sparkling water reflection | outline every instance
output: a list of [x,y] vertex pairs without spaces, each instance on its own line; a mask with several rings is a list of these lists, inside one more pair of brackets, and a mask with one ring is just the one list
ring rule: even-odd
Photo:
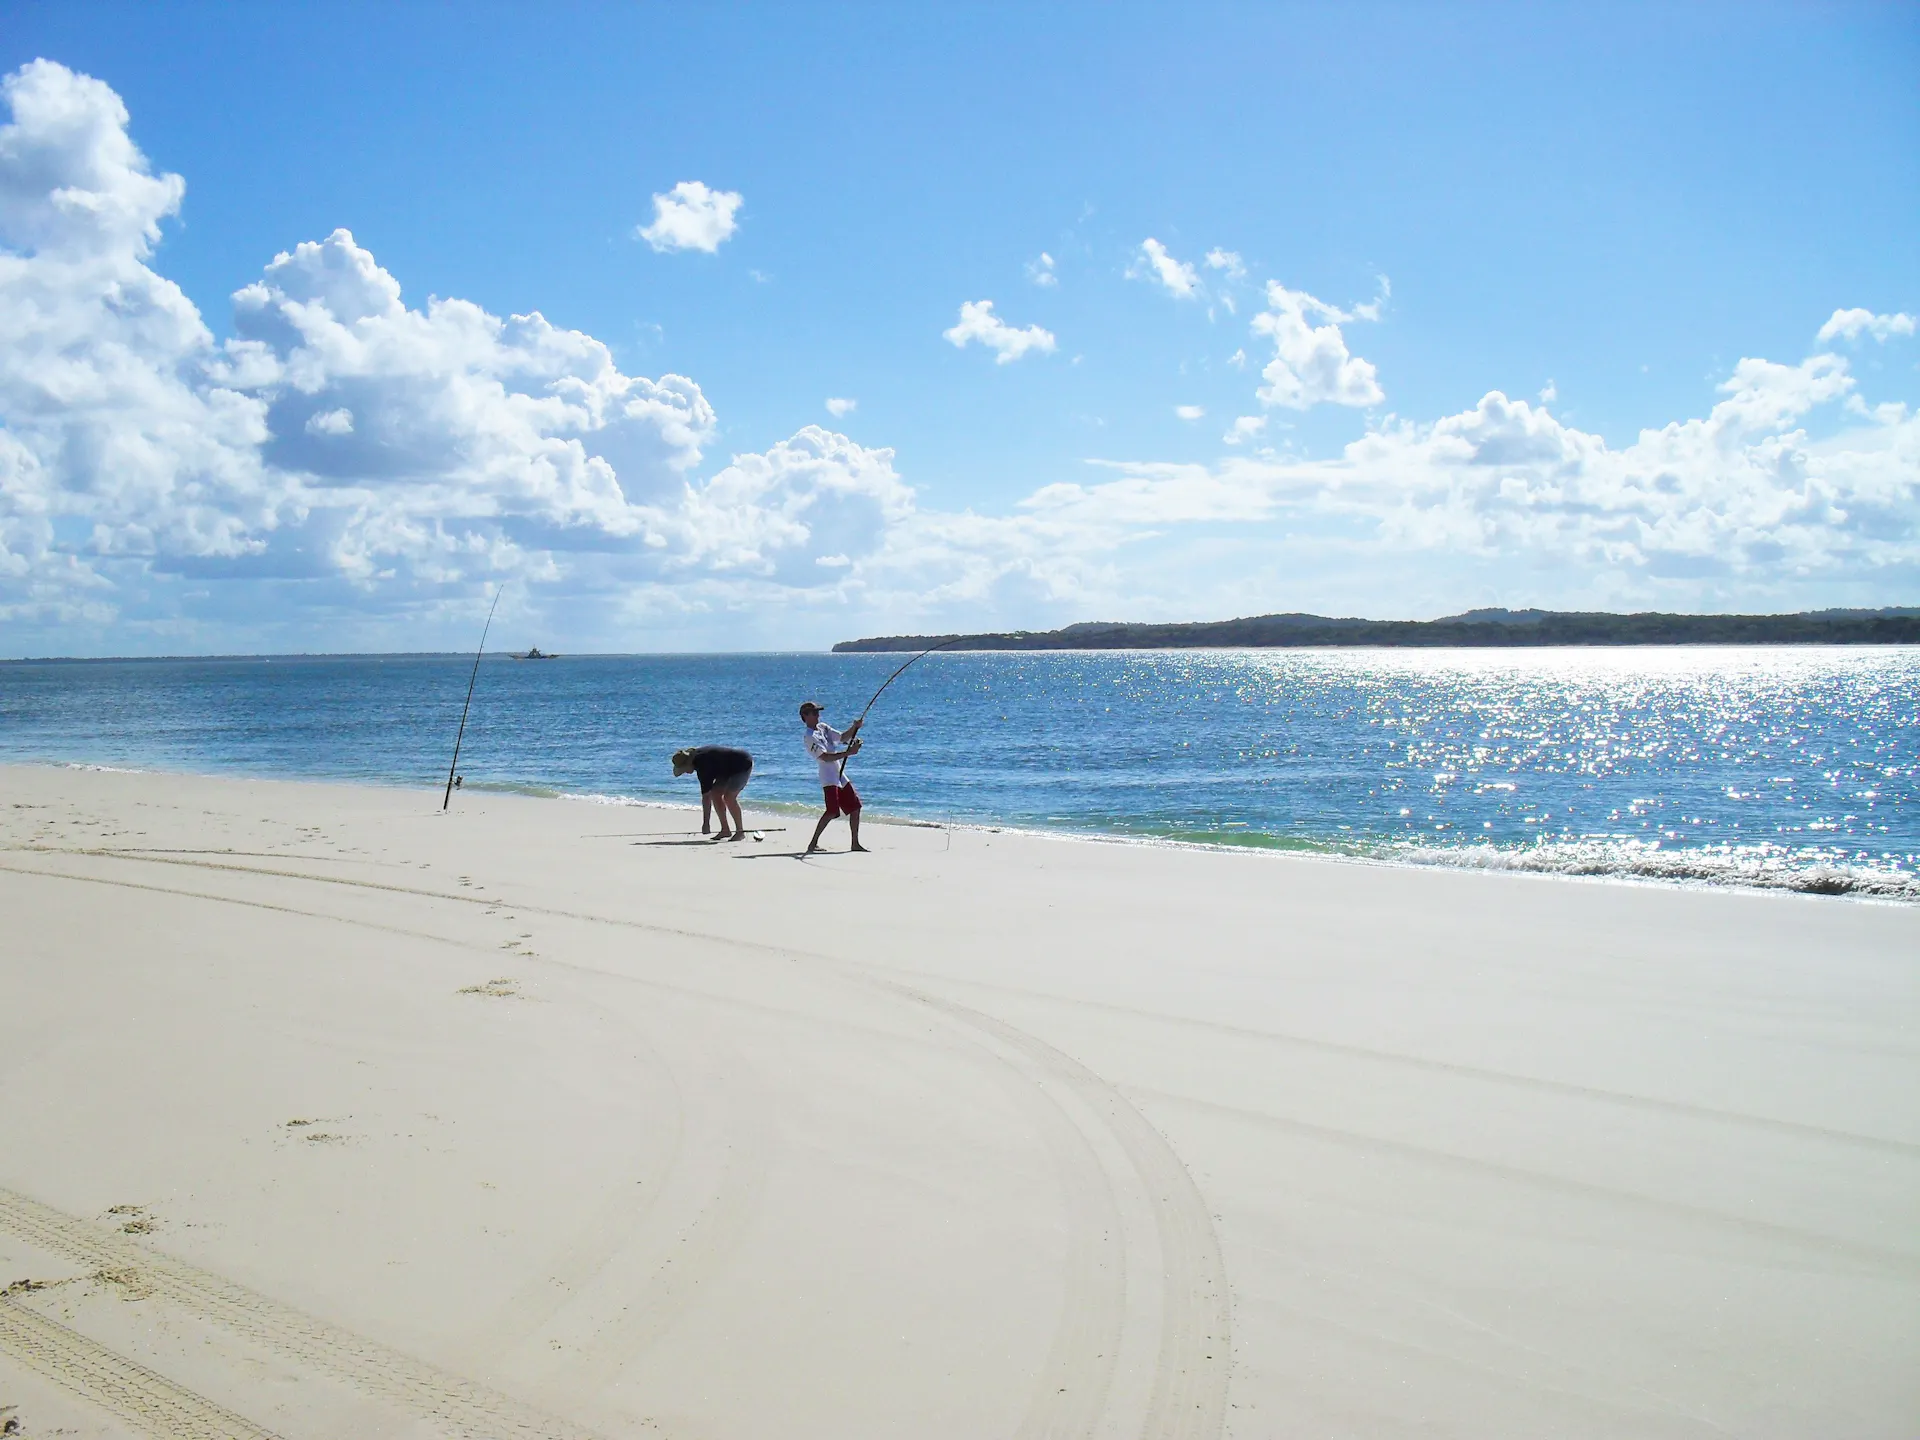
[[[1258,651],[935,654],[915,667],[882,700],[854,775],[878,813],[1216,843],[1337,850],[1405,860],[1919,896],[1920,650],[1757,648],[1531,651]],[[469,662],[456,657],[361,658],[0,664],[0,757],[434,786],[443,771]],[[901,656],[764,655],[487,660],[461,766],[471,781],[608,797],[687,801],[691,789],[669,775],[666,756],[681,743],[745,743],[760,760],[750,798],[804,806],[817,799],[793,707],[810,694],[845,724]]]

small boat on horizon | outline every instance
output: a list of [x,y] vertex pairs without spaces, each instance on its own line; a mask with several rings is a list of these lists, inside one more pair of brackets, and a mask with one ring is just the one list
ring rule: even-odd
[[558,658],[555,654],[543,652],[536,646],[523,653],[510,653],[515,660],[547,660]]

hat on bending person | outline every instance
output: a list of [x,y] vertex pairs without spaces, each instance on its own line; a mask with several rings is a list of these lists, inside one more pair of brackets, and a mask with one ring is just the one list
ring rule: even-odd
[[686,747],[673,753],[671,759],[674,776],[683,776],[696,770],[695,756],[695,747]]

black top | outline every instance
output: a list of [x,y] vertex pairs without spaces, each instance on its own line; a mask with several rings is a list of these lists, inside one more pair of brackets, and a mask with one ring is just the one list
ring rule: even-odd
[[744,750],[722,746],[700,746],[692,750],[695,771],[703,794],[717,783],[750,773],[753,763],[751,755]]

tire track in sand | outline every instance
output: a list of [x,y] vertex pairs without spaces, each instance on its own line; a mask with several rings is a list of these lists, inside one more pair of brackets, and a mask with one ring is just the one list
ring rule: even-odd
[[[1217,1440],[1225,1426],[1231,1346],[1231,1301],[1222,1257],[1210,1214],[1189,1171],[1162,1134],[1120,1092],[1078,1061],[1015,1026],[957,1003],[890,982],[870,978],[869,983],[898,992],[1008,1046],[1069,1087],[1104,1122],[1136,1172],[1154,1214],[1162,1265],[1160,1344],[1152,1389],[1138,1433],[1146,1440]],[[1022,1429],[1021,1435],[1088,1435],[1100,1416],[1073,1421],[1079,1428]],[[1049,1427],[1069,1418],[1062,1414],[1044,1420]],[[1062,1339],[1075,1317],[1063,1319]]]
[[443,1434],[475,1440],[522,1437],[526,1440],[595,1440],[589,1431],[459,1376],[417,1360],[213,1274],[167,1256],[15,1192],[0,1187],[0,1226],[33,1244],[91,1266],[136,1271],[142,1281],[180,1307],[268,1347],[301,1364],[324,1371],[366,1393],[392,1402],[432,1422]]
[[[789,961],[800,958],[824,963],[854,981],[899,994],[1013,1048],[1066,1084],[1106,1125],[1138,1175],[1155,1216],[1163,1267],[1160,1353],[1141,1433],[1144,1440],[1215,1440],[1224,1429],[1230,1356],[1230,1295],[1212,1218],[1189,1172],[1163,1136],[1120,1092],[1078,1061],[1012,1025],[965,1006],[850,967],[831,956],[655,923],[508,901],[521,911],[688,938]],[[293,871],[92,849],[49,849],[44,852],[139,861],[395,893],[417,898],[478,905],[503,904],[499,899]],[[1041,1395],[1021,1435],[1088,1434],[1098,1421],[1076,1406],[1054,1408]],[[1092,1369],[1061,1354],[1066,1370],[1056,1370],[1051,1355],[1046,1375],[1091,1377]],[[213,894],[176,891],[197,898],[312,914],[286,907]],[[93,878],[1,865],[0,869],[74,880]],[[1087,1313],[1094,1303],[1084,1284],[1069,1306]],[[1085,1357],[1085,1342],[1068,1341],[1070,1352]],[[1085,1261],[1076,1257],[1073,1273],[1085,1280]],[[315,918],[353,921],[349,917],[316,914]],[[0,1220],[4,1219],[4,1191],[0,1191]],[[1084,1323],[1067,1316],[1062,1325]]]
[[1066,1245],[1060,1317],[1015,1440],[1081,1440],[1096,1433],[1109,1405],[1126,1327],[1128,1260],[1124,1218],[1111,1176],[1083,1126],[1057,1091],[1070,1089],[1053,1071],[1038,1069],[1029,1055],[984,1035],[967,1018],[940,1011],[969,1046],[988,1055],[1011,1097],[1028,1113],[1053,1164],[1064,1198]]
[[0,1297],[0,1350],[156,1440],[280,1440],[274,1433],[103,1347],[82,1334],[11,1299]]
[[[737,1056],[720,1082],[713,1123],[695,1128],[710,1133],[683,1148],[675,1171],[667,1177],[654,1219],[664,1222],[647,1251],[647,1267],[631,1276],[634,1288],[622,1298],[601,1293],[585,1298],[582,1313],[597,1316],[589,1336],[578,1342],[575,1356],[552,1377],[574,1391],[603,1389],[611,1385],[631,1359],[648,1351],[696,1302],[725,1269],[755,1220],[761,1215],[774,1139],[772,1112],[765,1085],[742,1058]],[[613,1268],[610,1253],[592,1278]]]

